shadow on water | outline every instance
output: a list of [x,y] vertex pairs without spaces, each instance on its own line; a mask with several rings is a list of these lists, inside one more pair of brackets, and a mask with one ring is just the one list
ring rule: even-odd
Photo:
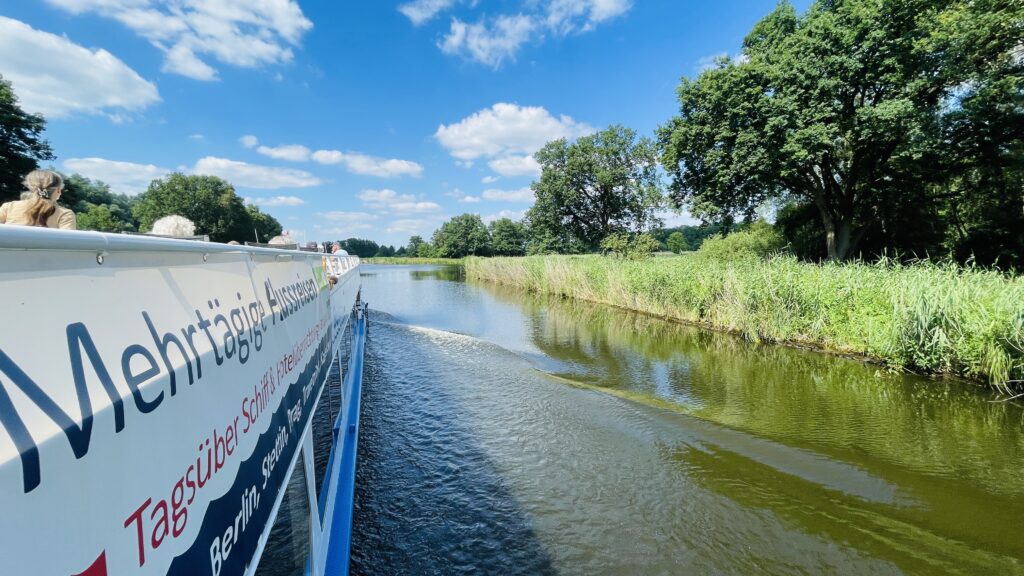
[[444,386],[459,368],[437,362],[436,343],[401,326],[388,323],[386,315],[372,314],[365,367],[352,551],[352,573],[363,574],[555,574],[549,558],[486,453],[477,444],[474,435],[463,426],[459,406]]

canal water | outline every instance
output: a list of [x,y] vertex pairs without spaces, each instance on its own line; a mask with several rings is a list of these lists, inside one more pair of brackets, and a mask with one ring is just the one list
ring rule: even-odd
[[363,294],[372,309],[367,347],[351,570],[363,574],[1024,574],[1024,409],[965,382],[890,373],[870,364],[807,351],[749,343],[738,338],[600,306],[532,295],[463,280],[458,268],[363,265]]

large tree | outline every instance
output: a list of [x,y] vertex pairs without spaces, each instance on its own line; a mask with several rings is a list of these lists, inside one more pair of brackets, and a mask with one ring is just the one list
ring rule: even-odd
[[152,182],[146,192],[140,195],[132,211],[142,231],[149,230],[156,220],[164,216],[174,214],[186,217],[195,222],[197,234],[207,234],[212,241],[225,242],[232,240],[243,241],[253,236],[253,221],[241,198],[236,195],[233,187],[228,182],[213,176],[186,175],[176,173]]
[[494,255],[503,256],[520,256],[525,255],[527,239],[527,230],[523,223],[514,221],[508,218],[502,218],[492,222],[489,226],[489,230],[491,238],[491,247]]
[[537,200],[527,213],[532,235],[563,243],[578,242],[590,249],[596,248],[604,237],[613,232],[640,232],[661,224],[656,214],[662,203],[662,194],[657,169],[657,159],[653,143],[647,138],[638,138],[633,130],[616,125],[594,134],[582,137],[572,144],[563,138],[550,142],[534,156],[542,168],[541,178],[531,185]]
[[487,228],[483,223],[479,215],[467,213],[454,217],[447,221],[433,233],[432,242],[435,256],[442,258],[459,258],[470,255],[488,255],[490,251],[490,236]]
[[[813,205],[823,227],[828,258],[842,259],[856,253],[859,242],[871,229],[892,228],[907,206],[927,201],[922,192],[938,171],[929,161],[939,137],[941,108],[950,91],[964,81],[963,70],[949,64],[950,52],[938,48],[936,34],[953,7],[970,3],[944,0],[819,0],[801,17],[785,2],[755,26],[744,42],[741,58],[723,60],[694,80],[684,79],[679,88],[680,114],[658,131],[662,162],[672,177],[671,198],[700,218],[728,222],[739,214],[748,215],[765,200],[784,198]],[[1004,35],[991,50],[1004,53],[1015,47],[1010,35]]]
[[406,254],[410,257],[414,258],[420,256],[421,248],[428,244],[420,235],[415,235],[410,238],[406,250]]
[[[270,215],[261,211],[257,206],[249,204],[245,206],[247,212],[252,222],[252,237],[254,241],[265,243],[275,236],[281,235],[283,231],[283,227],[277,219]],[[239,237],[236,241],[242,241]]]
[[19,198],[20,194],[23,190],[22,180],[26,174],[38,168],[38,162],[53,160],[54,156],[49,143],[41,137],[46,122],[41,115],[26,113],[20,108],[10,83],[0,76],[0,202]]

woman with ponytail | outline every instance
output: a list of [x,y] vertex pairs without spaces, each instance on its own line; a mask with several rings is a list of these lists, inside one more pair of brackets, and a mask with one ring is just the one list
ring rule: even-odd
[[75,230],[77,226],[75,212],[57,205],[63,189],[63,181],[60,175],[54,172],[45,170],[35,170],[27,175],[23,181],[28,193],[27,199],[4,203],[0,208],[0,223]]

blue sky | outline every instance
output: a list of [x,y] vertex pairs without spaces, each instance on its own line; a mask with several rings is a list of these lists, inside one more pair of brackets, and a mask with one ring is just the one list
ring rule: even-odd
[[[533,201],[528,186],[538,173],[530,155],[549,139],[578,136],[619,122],[648,137],[677,111],[674,92],[681,76],[694,76],[717,55],[737,53],[745,32],[775,6],[775,0],[703,2],[676,0],[366,0],[362,1],[218,0],[46,0],[5,4],[0,10],[0,73],[11,82],[24,108],[47,116],[47,135],[57,155],[56,168],[109,182],[115,191],[137,195],[152,179],[172,171],[218,175],[232,182],[239,194],[279,219],[299,240],[361,237],[398,246],[414,234],[428,235],[445,219],[468,211],[488,220],[502,216],[518,218]],[[666,214],[670,225],[688,220],[685,215]]]

